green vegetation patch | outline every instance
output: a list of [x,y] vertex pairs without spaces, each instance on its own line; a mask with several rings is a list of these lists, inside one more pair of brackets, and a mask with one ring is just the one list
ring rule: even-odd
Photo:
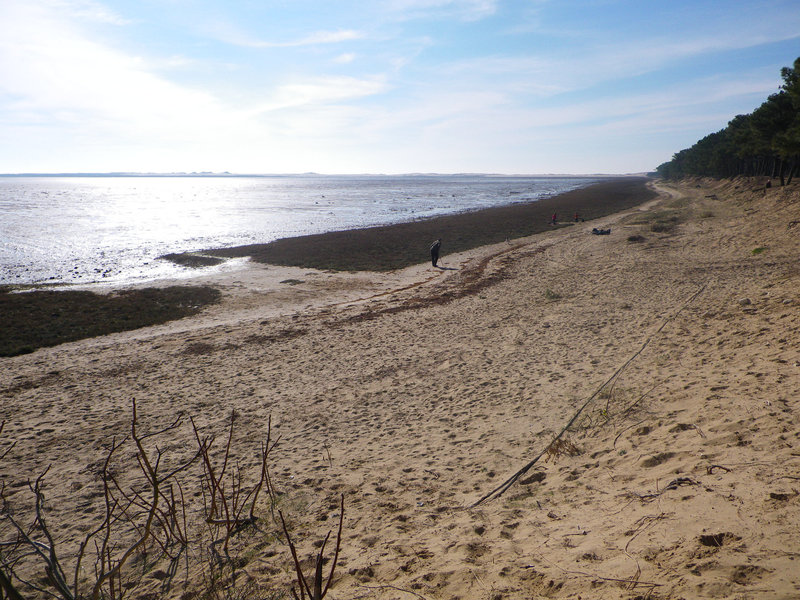
[[107,295],[84,291],[35,291],[14,294],[10,289],[0,289],[0,356],[13,356],[32,352],[38,348],[52,346],[71,341],[154,325],[196,314],[204,306],[218,302],[221,296],[220,290],[205,286],[175,286],[164,288],[151,288],[122,291]]
[[544,296],[546,300],[551,302],[556,301],[562,299],[562,295],[559,293],[548,288],[544,291]]
[[674,217],[667,220],[662,221],[658,221],[651,224],[650,228],[652,232],[661,233],[669,233],[675,230],[678,223],[678,219]]
[[754,255],[758,255],[766,251],[768,249],[765,247],[758,247],[754,249],[750,252]]
[[647,213],[637,217],[632,224],[644,225],[649,227],[650,231],[657,233],[670,233],[674,231],[676,227],[687,220],[688,216],[688,211],[684,210],[661,210]]

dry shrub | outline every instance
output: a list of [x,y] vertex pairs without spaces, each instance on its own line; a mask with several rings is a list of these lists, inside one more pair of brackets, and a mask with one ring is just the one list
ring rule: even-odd
[[[276,501],[269,471],[269,454],[278,442],[270,439],[271,423],[267,425],[266,441],[260,443],[259,463],[254,469],[246,468],[241,456],[234,455],[234,414],[224,438],[215,446],[215,429],[203,433],[191,422],[197,449],[180,457],[167,448],[181,424],[182,418],[156,431],[138,421],[135,402],[128,436],[114,439],[97,465],[100,493],[94,519],[82,540],[65,537],[63,516],[50,520],[52,504],[60,502],[58,496],[44,498],[46,470],[29,486],[31,501],[20,500],[14,492],[20,482],[0,480],[0,599],[21,600],[31,597],[47,597],[62,600],[148,598],[163,598],[180,594],[183,599],[236,600],[279,598],[287,595],[268,581],[255,581],[244,568],[257,553],[268,552],[264,544],[277,544],[282,532],[273,513]],[[340,549],[344,503],[343,497],[333,562],[325,581],[320,576],[324,543],[317,556],[316,572],[310,577],[302,574],[294,547],[290,550],[300,586],[311,598],[320,599],[331,583]],[[14,443],[2,437],[5,422],[0,422],[0,462],[8,462]],[[288,543],[292,546],[281,514],[281,524]],[[186,572],[182,583],[178,571]],[[254,545],[254,534],[262,541]]]
[[552,459],[555,462],[560,456],[575,456],[580,454],[580,449],[568,438],[558,438],[550,444],[546,451],[545,463]]

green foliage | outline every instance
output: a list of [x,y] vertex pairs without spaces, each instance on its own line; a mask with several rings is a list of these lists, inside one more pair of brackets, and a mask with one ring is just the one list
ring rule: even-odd
[[552,302],[552,301],[556,301],[562,298],[562,295],[548,288],[548,289],[545,290],[544,295],[545,299]]
[[660,176],[669,179],[677,179],[688,176],[702,176],[722,178],[744,175],[775,177],[780,178],[782,186],[800,171],[800,57],[792,67],[785,67],[780,71],[784,82],[780,92],[770,95],[765,102],[750,114],[737,116],[729,122],[726,128],[701,139],[690,148],[682,150],[674,155],[671,161],[662,164],[656,169]]

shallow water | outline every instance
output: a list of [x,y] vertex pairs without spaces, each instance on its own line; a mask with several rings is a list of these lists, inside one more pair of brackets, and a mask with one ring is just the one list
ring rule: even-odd
[[169,277],[188,277],[197,272],[158,258],[165,254],[272,241],[281,238],[394,223],[550,197],[598,181],[591,178],[477,176],[333,176],[307,175],[251,177],[0,177],[0,284],[130,282]]

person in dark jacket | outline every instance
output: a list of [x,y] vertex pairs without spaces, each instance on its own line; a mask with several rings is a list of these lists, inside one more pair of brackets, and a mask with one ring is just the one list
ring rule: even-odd
[[430,247],[431,259],[433,267],[437,267],[439,257],[439,253],[441,245],[441,239],[437,239]]

